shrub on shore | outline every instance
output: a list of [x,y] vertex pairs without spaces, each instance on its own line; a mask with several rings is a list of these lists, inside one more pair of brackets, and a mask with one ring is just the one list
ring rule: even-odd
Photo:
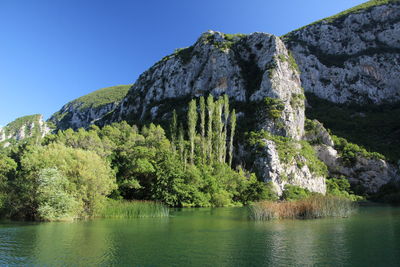
[[311,219],[329,217],[347,217],[356,209],[356,204],[350,200],[342,197],[332,196],[314,195],[308,198],[295,201],[284,201],[278,202],[268,201],[256,202],[250,206],[250,217],[255,220],[289,219]]

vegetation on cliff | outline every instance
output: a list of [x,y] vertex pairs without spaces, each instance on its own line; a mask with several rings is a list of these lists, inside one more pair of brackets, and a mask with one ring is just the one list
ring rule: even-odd
[[[399,103],[376,105],[336,104],[326,100],[319,98],[312,94],[307,93],[307,101],[309,105],[306,109],[306,116],[310,119],[315,119],[323,123],[325,127],[331,131],[331,133],[342,138],[334,138],[335,146],[339,151],[343,151],[350,163],[352,156],[345,151],[352,152],[352,154],[360,153],[368,157],[379,158],[385,158],[395,162],[399,161],[400,149],[400,122],[398,118],[400,117],[400,107]],[[370,151],[376,151],[383,155],[377,154]],[[345,137],[348,141],[341,139]],[[354,144],[358,144],[357,148]]]

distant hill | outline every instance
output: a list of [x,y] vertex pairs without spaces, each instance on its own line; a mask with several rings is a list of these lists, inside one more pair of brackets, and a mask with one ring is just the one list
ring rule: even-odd
[[0,144],[4,145],[27,138],[40,138],[51,131],[47,124],[43,121],[43,117],[39,114],[34,114],[36,115],[31,115],[25,116],[18,118],[12,122],[1,128],[0,129]]
[[57,112],[52,115],[49,120],[56,125],[57,129],[69,129],[67,128],[77,129],[81,127],[85,128],[92,124],[96,121],[100,119],[106,114],[113,111],[114,109],[126,95],[131,85],[119,85],[100,89],[91,93],[78,98],[66,104]]

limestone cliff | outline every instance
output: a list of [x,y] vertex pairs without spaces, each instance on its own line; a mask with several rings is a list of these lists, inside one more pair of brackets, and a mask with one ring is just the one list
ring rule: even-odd
[[292,32],[284,36],[285,42],[292,51],[301,70],[301,79],[303,87],[306,91],[315,93],[319,97],[338,103],[352,102],[363,103],[373,103],[392,102],[400,100],[400,37],[400,1],[394,0],[387,1],[371,1],[332,17],[325,19]]
[[328,168],[330,177],[344,177],[348,179],[353,188],[358,188],[359,192],[369,194],[377,192],[381,186],[393,181],[400,181],[400,171],[399,167],[383,159],[380,154],[368,152],[354,144],[347,144],[344,146],[339,143],[344,141],[344,139],[338,139],[335,143],[330,135],[320,122],[307,120],[306,123],[306,132],[305,137],[313,145],[318,157]]
[[124,120],[137,121],[162,119],[165,113],[171,112],[171,106],[178,109],[177,100],[181,100],[185,106],[189,99],[202,95],[212,94],[217,97],[226,93],[234,102],[247,103],[258,103],[266,98],[277,99],[282,103],[282,112],[273,120],[269,118],[259,123],[259,128],[267,129],[273,133],[298,139],[302,138],[304,121],[304,99],[296,63],[280,38],[266,33],[255,33],[248,35],[231,35],[210,31],[203,34],[193,46],[176,51],[175,53],[164,58],[140,76],[121,103],[109,117],[103,123]]

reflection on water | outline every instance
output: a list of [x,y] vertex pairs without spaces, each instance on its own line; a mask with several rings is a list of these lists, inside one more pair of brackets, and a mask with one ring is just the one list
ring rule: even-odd
[[255,222],[247,220],[247,212],[246,208],[192,209],[174,210],[170,218],[157,219],[151,218],[126,220],[122,219],[114,219],[59,223],[17,223],[5,222],[0,224],[0,265],[45,265],[49,266],[66,265],[92,266],[97,265],[186,266],[306,266],[314,265],[323,266],[368,266],[397,265],[400,261],[400,208],[382,207],[363,207],[358,214],[346,219],[301,220],[303,221],[286,220],[269,222]]

